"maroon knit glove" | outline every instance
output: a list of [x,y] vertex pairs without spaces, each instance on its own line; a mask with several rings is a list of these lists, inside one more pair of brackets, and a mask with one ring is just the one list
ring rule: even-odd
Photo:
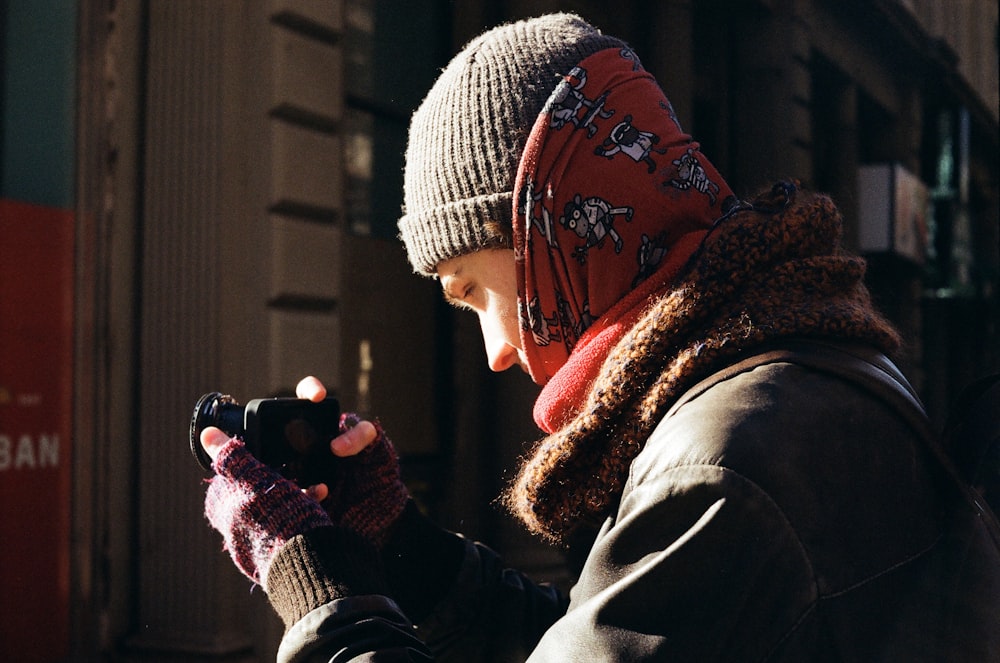
[[212,526],[222,534],[225,548],[230,554],[235,564],[248,578],[266,588],[267,574],[271,563],[283,545],[293,537],[319,527],[331,525],[330,519],[318,503],[302,493],[298,487],[267,466],[259,462],[244,446],[242,440],[234,439],[224,445],[212,465],[217,474],[210,482],[206,497],[205,514]]
[[[378,435],[371,444],[358,454],[340,459],[333,474],[326,483],[330,492],[323,504],[333,524],[347,528],[357,533],[380,548],[388,537],[392,526],[404,509],[409,496],[401,477],[398,456],[379,423],[373,422]],[[362,421],[355,413],[346,413],[341,416],[340,427],[342,434]]]

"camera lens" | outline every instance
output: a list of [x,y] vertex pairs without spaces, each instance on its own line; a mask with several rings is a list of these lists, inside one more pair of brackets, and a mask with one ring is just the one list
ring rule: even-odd
[[191,453],[199,464],[205,471],[212,471],[212,460],[200,443],[200,434],[206,427],[213,426],[219,428],[232,437],[239,436],[244,432],[244,408],[233,397],[217,392],[211,392],[205,394],[197,401],[191,421],[189,433]]

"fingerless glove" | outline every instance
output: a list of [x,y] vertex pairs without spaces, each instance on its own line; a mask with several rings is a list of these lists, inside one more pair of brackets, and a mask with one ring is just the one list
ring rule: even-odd
[[[356,455],[343,458],[328,481],[329,496],[322,502],[333,524],[353,531],[380,548],[384,545],[393,526],[402,512],[410,496],[401,478],[399,462],[396,452],[379,423],[373,422],[378,435],[370,445]],[[356,414],[346,413],[341,416],[340,431],[345,432],[359,423],[360,419]]]
[[303,494],[297,486],[257,460],[237,438],[229,441],[220,451],[213,464],[216,475],[210,482],[206,497],[205,514],[212,526],[222,534],[225,548],[241,572],[253,581],[265,587],[269,567],[276,554],[285,543],[297,535],[331,524],[330,517],[316,501]]

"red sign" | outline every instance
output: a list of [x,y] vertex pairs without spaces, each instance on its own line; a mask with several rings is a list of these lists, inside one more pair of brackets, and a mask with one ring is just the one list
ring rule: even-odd
[[69,211],[0,199],[0,661],[49,662],[65,658],[69,651],[70,543],[71,510],[74,241],[73,214]]

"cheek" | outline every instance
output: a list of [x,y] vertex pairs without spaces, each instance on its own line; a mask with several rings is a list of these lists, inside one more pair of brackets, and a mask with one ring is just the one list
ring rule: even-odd
[[513,347],[521,349],[517,303],[516,299],[505,299],[503,304],[498,307],[498,314],[505,338],[506,342]]
[[515,311],[514,313],[505,319],[505,336],[506,334],[508,344],[520,350],[521,349],[521,343],[518,318]]
[[520,349],[520,340],[519,327],[516,304],[501,303],[490,307],[479,315],[483,335],[487,342],[502,343]]

